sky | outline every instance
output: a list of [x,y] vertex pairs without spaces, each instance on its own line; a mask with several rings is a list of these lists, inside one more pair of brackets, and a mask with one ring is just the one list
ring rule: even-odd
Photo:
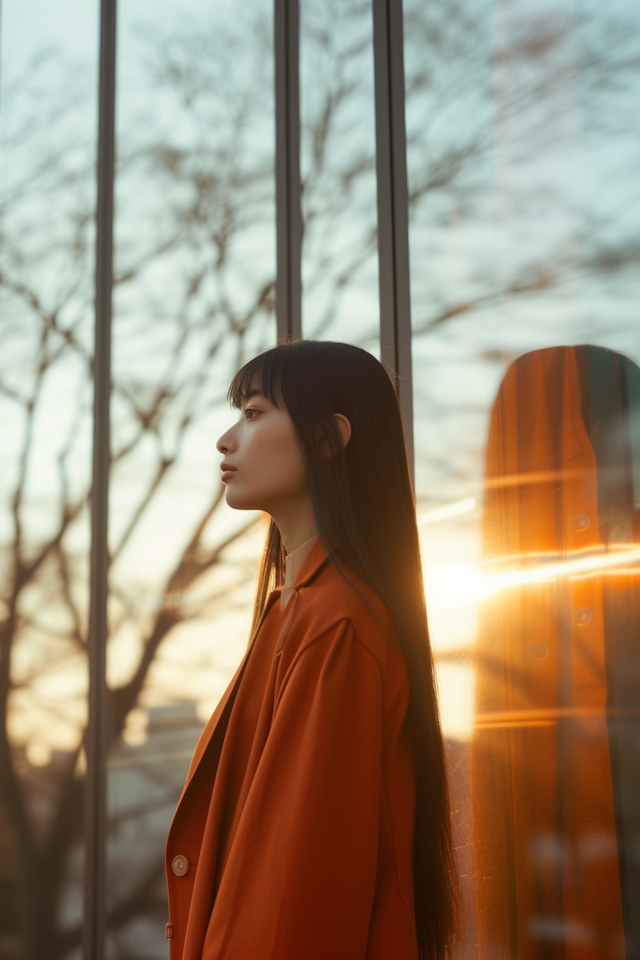
[[[2,46],[2,68],[11,71],[16,64],[22,64],[35,52],[44,47],[54,45],[69,56],[80,59],[97,59],[99,3],[94,0],[58,0],[51,2],[44,0],[2,0],[1,12]],[[119,23],[124,27],[131,19],[156,22],[170,16],[189,16],[203,10],[203,0],[136,0],[132,2],[120,0],[118,7]],[[215,7],[222,9],[229,4],[229,0],[218,0]]]
[[59,0],[55,3],[49,3],[44,0],[2,0],[1,13],[2,44],[1,53],[3,70],[10,72],[18,65],[24,64],[35,51],[48,46],[56,46],[70,56],[80,58],[95,57],[98,43],[97,23],[98,5],[94,0]]
[[[637,306],[628,291],[616,300],[584,284],[576,269],[564,290],[539,297],[512,299],[464,314],[429,339],[417,342],[414,354],[418,450],[445,465],[435,484],[432,466],[419,468],[419,496],[425,501],[463,503],[478,496],[487,413],[509,355],[552,343],[591,339],[637,353]],[[630,188],[624,176],[611,189],[612,150],[586,149],[580,123],[582,106],[573,73],[568,82],[576,97],[567,117],[559,116],[575,140],[568,152],[539,149],[537,144],[525,142],[531,153],[517,171],[509,166],[510,149],[523,147],[517,124],[498,130],[492,168],[495,178],[482,197],[483,219],[479,222],[449,210],[449,226],[434,225],[428,214],[413,227],[411,252],[417,317],[433,305],[428,295],[442,288],[450,305],[473,293],[477,274],[502,276],[510,262],[524,251],[537,253],[559,239],[558,249],[573,256],[583,211],[576,209],[586,200],[597,210],[596,194],[604,182],[613,192]],[[478,503],[461,518],[428,524],[423,530],[434,641],[440,649],[461,647],[473,640],[478,598],[474,587],[478,557]],[[3,78],[11,78],[38,50],[51,45],[70,58],[90,63],[96,83],[98,4],[85,0],[3,0],[1,50]],[[140,68],[129,39],[136,23],[172,24],[211,8],[201,0],[120,0],[119,90],[124,91],[121,106],[134,96]],[[469,668],[450,663],[441,673],[445,724],[449,731],[468,736],[471,722],[471,685]],[[207,645],[208,622],[198,634],[191,628],[193,649],[201,652]],[[545,197],[537,207],[524,209],[523,197],[538,190]],[[552,202],[557,195],[570,200],[571,211],[558,213]],[[486,361],[486,355],[498,345],[505,355],[497,364]],[[231,0],[216,3],[216,12],[238,10]],[[528,3],[512,3],[515,23]],[[159,559],[149,537],[146,548],[151,562]],[[440,603],[446,584],[456,602]],[[628,143],[637,143],[637,130],[629,130]],[[463,471],[457,472],[462,455],[467,456]],[[126,662],[126,642],[122,643],[122,663]],[[209,699],[201,689],[198,694],[204,704]],[[184,691],[189,687],[188,673],[185,669]],[[210,466],[209,452],[200,463]],[[485,67],[490,81],[492,60]],[[185,501],[193,495],[184,486]],[[170,534],[181,539],[174,525]]]

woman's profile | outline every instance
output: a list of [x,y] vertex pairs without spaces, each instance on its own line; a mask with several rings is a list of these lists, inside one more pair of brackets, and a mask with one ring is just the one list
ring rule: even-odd
[[392,383],[382,365],[364,350],[342,343],[299,341],[275,347],[246,364],[233,380],[228,395],[240,418],[218,441],[227,501],[232,508],[263,511],[272,518],[259,577],[251,636],[245,657],[198,742],[167,842],[171,960],[438,960],[447,954],[455,921],[457,888],[444,757],[424,603],[416,520],[399,409]]

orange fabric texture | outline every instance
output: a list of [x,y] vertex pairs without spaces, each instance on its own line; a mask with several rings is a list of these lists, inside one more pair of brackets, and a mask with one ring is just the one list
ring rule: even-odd
[[597,555],[603,550],[599,535],[596,457],[583,420],[580,379],[574,348],[550,348],[521,358],[507,372],[493,409],[487,451],[487,486],[483,522],[483,552],[487,572],[520,574],[520,583],[499,590],[484,603],[477,651],[476,725],[471,756],[480,958],[531,960],[560,957],[564,960],[621,960],[625,955],[615,817],[607,727],[607,686],[601,572],[544,578],[536,573],[546,564]]
[[[166,859],[169,896],[171,960],[417,960],[413,890],[413,833],[415,809],[415,780],[410,733],[406,719],[409,697],[408,673],[388,613],[378,596],[354,577],[355,591],[328,562],[322,542],[316,543],[294,583],[295,593],[285,610],[281,609],[279,588],[270,595],[261,623],[240,667],[199,740],[167,841]],[[178,877],[171,866],[179,855],[188,861],[188,871]]]

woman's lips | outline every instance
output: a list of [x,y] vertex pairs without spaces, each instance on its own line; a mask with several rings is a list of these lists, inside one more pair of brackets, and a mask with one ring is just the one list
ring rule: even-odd
[[237,468],[233,467],[228,464],[223,462],[221,465],[222,473],[221,479],[224,484],[235,474]]

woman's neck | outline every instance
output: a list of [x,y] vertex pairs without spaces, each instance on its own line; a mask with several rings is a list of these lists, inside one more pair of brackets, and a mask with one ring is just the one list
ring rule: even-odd
[[289,501],[278,510],[274,510],[271,515],[279,530],[286,554],[290,554],[305,542],[318,535],[318,531],[314,515],[309,495],[294,502]]

